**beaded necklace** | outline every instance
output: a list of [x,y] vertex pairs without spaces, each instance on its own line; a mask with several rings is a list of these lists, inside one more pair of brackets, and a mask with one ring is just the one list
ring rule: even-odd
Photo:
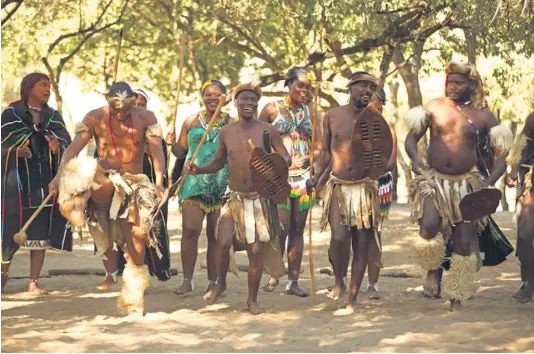
[[[130,164],[133,159],[134,138],[133,135],[133,121],[131,111],[128,115],[129,121],[128,129],[121,135],[117,135],[114,131],[112,125],[112,117],[111,110],[108,114],[108,121],[110,134],[111,138],[112,146],[115,150],[116,155],[119,160],[122,164]],[[119,138],[124,138],[129,131],[131,134],[131,140],[130,155],[127,161],[123,161],[120,156],[115,142],[115,134]]]
[[[222,127],[227,123],[228,117],[228,113],[221,112],[219,120],[215,122],[212,126],[211,130],[208,134],[207,140],[212,142],[216,139],[219,134]],[[199,113],[197,117],[202,127],[206,130],[209,123],[209,119],[206,115],[206,111],[202,109]]]
[[287,111],[295,127],[298,127],[300,121],[305,118],[306,112],[304,106],[302,103],[296,113],[293,113],[293,112],[290,105],[290,97],[286,95],[286,98],[281,102],[281,106]]

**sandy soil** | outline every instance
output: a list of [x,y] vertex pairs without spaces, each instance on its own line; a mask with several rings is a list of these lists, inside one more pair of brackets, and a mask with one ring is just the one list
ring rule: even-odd
[[[204,262],[206,239],[202,235],[196,274],[196,290],[189,296],[176,296],[171,290],[181,282],[181,273],[164,284],[153,278],[146,299],[147,315],[141,319],[117,318],[115,307],[120,285],[116,284],[109,293],[99,293],[94,286],[102,278],[98,276],[66,276],[43,278],[40,285],[51,291],[51,295],[38,297],[26,294],[27,279],[11,279],[2,296],[2,352],[163,352],[167,351],[210,352],[246,351],[251,352],[327,352],[375,351],[386,352],[530,352],[534,351],[534,303],[523,305],[515,303],[511,296],[517,289],[519,281],[518,265],[513,258],[494,268],[485,267],[478,274],[478,293],[461,312],[449,313],[447,304],[441,300],[422,299],[422,272],[414,263],[409,250],[410,238],[416,235],[416,227],[408,224],[409,210],[407,205],[395,205],[384,230],[384,267],[380,283],[381,301],[370,301],[363,292],[359,299],[359,311],[347,317],[337,317],[332,314],[342,304],[327,298],[325,288],[333,282],[333,277],[319,273],[320,268],[329,266],[327,255],[329,233],[314,232],[314,261],[318,292],[316,296],[302,299],[282,294],[286,281],[273,293],[260,292],[259,301],[268,313],[256,317],[242,311],[246,300],[246,283],[229,274],[229,288],[225,296],[216,305],[206,306],[201,298],[207,285],[206,272],[201,266]],[[92,240],[86,236],[72,254],[48,252],[42,274],[48,274],[49,269],[68,268],[101,268],[101,262],[92,252]],[[173,267],[181,269],[179,244],[181,219],[174,210],[169,224],[172,241]],[[500,212],[494,217],[514,245],[515,231],[511,213]],[[29,262],[28,253],[22,251],[15,257],[11,276],[27,276]],[[311,285],[307,250],[301,284],[308,289]],[[319,206],[314,211],[314,229],[318,230]],[[238,264],[247,264],[246,255],[240,252],[237,256]],[[392,277],[403,271],[408,277]]]

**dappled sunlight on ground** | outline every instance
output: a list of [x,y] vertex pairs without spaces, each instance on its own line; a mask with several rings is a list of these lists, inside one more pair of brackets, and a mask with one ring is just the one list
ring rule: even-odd
[[[232,275],[228,275],[228,290],[218,303],[206,306],[201,297],[207,284],[206,271],[200,264],[205,263],[206,241],[202,234],[195,275],[196,291],[185,296],[177,296],[172,291],[182,280],[181,273],[163,284],[152,277],[146,297],[146,314],[143,318],[117,317],[116,302],[121,283],[112,285],[109,293],[99,293],[95,286],[103,277],[92,275],[43,278],[40,282],[43,287],[53,292],[48,296],[26,295],[27,279],[11,279],[2,295],[2,350],[12,352],[163,352],[167,351],[210,352],[289,352],[296,351],[319,352],[379,351],[395,352],[534,351],[534,304],[518,305],[510,295],[517,290],[519,275],[516,261],[511,259],[499,266],[483,268],[477,275],[478,289],[473,299],[466,303],[462,311],[450,313],[444,300],[429,300],[422,297],[423,271],[415,265],[409,247],[411,238],[416,235],[417,227],[408,224],[409,210],[406,205],[394,205],[391,217],[383,227],[384,267],[380,283],[381,301],[368,300],[364,291],[358,296],[358,310],[352,316],[334,317],[333,312],[342,306],[344,299],[333,301],[326,297],[326,286],[333,284],[333,277],[319,273],[319,269],[329,266],[327,253],[330,231],[319,233],[316,223],[314,231],[314,262],[318,294],[303,299],[285,294],[286,277],[272,294],[260,290],[259,301],[266,313],[255,317],[244,311],[247,295],[246,273],[241,273],[244,282]],[[48,269],[101,268],[101,262],[92,252],[91,238],[87,235],[73,254],[47,253],[43,274],[48,274]],[[179,250],[180,236],[179,216],[171,210],[172,267],[181,269]],[[26,276],[28,269],[28,253],[22,252],[15,257],[11,275]],[[308,256],[306,245],[300,284],[308,290],[311,286]],[[510,213],[499,213],[495,219],[513,229]],[[247,265],[247,256],[242,252],[235,255],[238,265]],[[320,217],[320,206],[313,211],[315,222]],[[515,244],[514,232],[507,232],[510,241]],[[268,280],[264,275],[262,284]]]

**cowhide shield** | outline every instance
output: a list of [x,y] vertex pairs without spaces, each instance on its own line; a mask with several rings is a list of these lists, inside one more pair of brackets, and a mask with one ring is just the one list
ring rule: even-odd
[[499,189],[493,188],[482,188],[474,192],[467,194],[461,201],[459,206],[463,219],[467,221],[475,220],[495,213],[501,199],[502,193]]
[[352,161],[356,161],[356,166],[351,166],[355,169],[363,170],[363,177],[368,177],[375,180],[381,175],[386,172],[385,168],[393,150],[393,138],[388,124],[380,114],[368,110],[361,115],[355,125],[352,136],[352,149],[353,157]]
[[249,160],[251,181],[259,195],[278,204],[286,203],[290,193],[291,188],[288,182],[288,167],[283,157],[276,153],[267,153],[261,148],[255,147],[252,152]]

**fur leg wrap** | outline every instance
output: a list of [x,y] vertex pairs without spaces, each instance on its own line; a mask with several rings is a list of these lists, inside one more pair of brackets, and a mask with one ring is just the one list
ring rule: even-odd
[[434,238],[428,240],[418,236],[414,238],[412,245],[413,253],[417,263],[425,270],[435,270],[440,268],[445,256],[446,246],[443,238],[441,234],[437,234]]
[[475,277],[478,260],[476,254],[472,254],[469,256],[463,256],[453,253],[451,260],[451,267],[448,276],[443,279],[442,297],[447,300],[456,300],[462,302],[466,301],[472,293],[476,290],[475,281]]
[[126,315],[134,313],[143,315],[144,309],[144,293],[149,284],[149,273],[147,265],[138,266],[126,264],[122,277],[123,279],[121,292],[118,299],[117,308],[120,315]]

